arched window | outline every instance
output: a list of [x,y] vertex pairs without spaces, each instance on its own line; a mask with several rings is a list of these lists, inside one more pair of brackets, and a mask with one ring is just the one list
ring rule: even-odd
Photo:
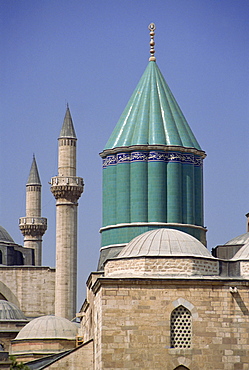
[[188,368],[182,365],[179,366],[173,370],[190,370]]
[[192,319],[191,312],[185,307],[181,305],[172,311],[171,316],[171,348],[189,348],[191,347],[192,335]]

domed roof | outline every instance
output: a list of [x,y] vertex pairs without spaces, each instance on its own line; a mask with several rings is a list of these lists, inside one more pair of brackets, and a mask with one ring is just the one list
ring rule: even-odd
[[5,300],[0,300],[0,321],[5,320],[9,321],[14,320],[12,321],[23,320],[21,321],[27,320],[27,319],[21,310],[14,304]]
[[0,242],[7,242],[14,243],[14,241],[7,231],[1,226],[0,227]]
[[214,258],[203,244],[198,240],[192,236],[179,230],[173,229],[160,228],[142,234],[136,237],[131,241],[122,250],[117,257],[118,258],[140,257],[149,256],[192,256],[201,257]]
[[56,316],[49,315],[47,316],[43,316],[35,319],[30,322],[24,327],[20,331],[15,340],[32,339],[75,339],[78,329],[76,325],[68,320],[64,318]]
[[249,232],[242,234],[232,239],[226,243],[224,244],[227,245],[236,245],[240,244],[244,245],[245,243],[249,242]]
[[236,254],[235,254],[231,260],[249,260],[249,242],[244,245],[244,246],[240,248]]

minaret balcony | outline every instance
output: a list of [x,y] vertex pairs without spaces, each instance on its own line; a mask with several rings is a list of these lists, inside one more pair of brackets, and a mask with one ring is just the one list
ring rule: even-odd
[[56,176],[51,178],[51,186],[57,185],[61,186],[65,185],[72,186],[84,186],[83,178],[79,177],[72,176],[67,177],[61,176]]
[[57,199],[61,198],[65,198],[73,202],[78,199],[81,195],[83,191],[84,185],[83,178],[79,177],[71,176],[63,177],[65,176],[57,176],[51,178],[51,191],[55,197]]
[[23,235],[30,234],[36,234],[43,235],[47,229],[47,218],[39,217],[21,217],[19,220],[19,227]]

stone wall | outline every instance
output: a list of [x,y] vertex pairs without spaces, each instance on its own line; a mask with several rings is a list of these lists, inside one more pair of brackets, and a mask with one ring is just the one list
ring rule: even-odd
[[130,276],[131,274],[135,274],[139,276],[146,275],[183,275],[191,276],[192,275],[219,275],[219,264],[218,260],[211,259],[205,258],[188,258],[178,257],[171,258],[163,257],[159,258],[143,257],[138,258],[133,258],[110,260],[106,262],[105,269],[105,276],[120,276],[122,273],[126,276]]
[[66,370],[70,369],[93,370],[93,341],[89,341],[89,342],[84,344],[60,359],[52,364],[46,367],[46,369],[55,369]]
[[[248,281],[215,280],[210,278],[202,279],[133,279],[103,278],[98,280],[93,288],[95,294],[94,313],[95,369],[166,369],[171,370],[182,364],[192,370],[216,370],[249,369],[249,308]],[[190,348],[172,348],[170,337],[171,329],[170,324],[172,311],[181,305],[191,312],[192,328],[192,338]],[[235,286],[239,289],[237,293],[231,294],[229,286]]]
[[47,267],[29,267],[23,266],[19,267],[13,266],[0,266],[0,292],[5,298],[18,306],[27,317],[34,317],[43,315],[54,314],[55,277],[55,269]]
[[97,279],[103,275],[102,272],[94,272],[92,273],[91,273],[87,281],[87,287],[86,298],[81,308],[80,313],[76,314],[78,315],[76,316],[81,318],[81,325],[79,329],[78,334],[79,336],[83,337],[85,343],[86,342],[90,340],[94,337],[95,323],[93,322],[94,318],[95,304],[95,296],[93,293],[92,288]]
[[15,339],[12,343],[11,350],[11,354],[16,358],[18,362],[22,362],[24,363],[45,357],[53,354],[62,352],[76,348],[75,347],[75,340],[70,340],[57,338],[53,339],[41,339],[37,339],[21,340]]
[[247,276],[248,278],[249,274],[249,262],[247,261],[240,261],[240,270],[241,270],[240,272],[242,276]]

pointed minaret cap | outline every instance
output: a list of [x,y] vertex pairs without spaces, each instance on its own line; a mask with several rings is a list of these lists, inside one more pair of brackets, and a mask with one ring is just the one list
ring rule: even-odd
[[65,116],[62,128],[60,133],[60,137],[59,138],[65,137],[70,138],[75,138],[76,140],[76,134],[74,128],[72,119],[68,104],[67,103],[67,107]]
[[29,176],[28,181],[26,185],[41,185],[41,183],[40,179],[36,162],[35,157],[35,155],[33,155],[33,159],[31,167]]

